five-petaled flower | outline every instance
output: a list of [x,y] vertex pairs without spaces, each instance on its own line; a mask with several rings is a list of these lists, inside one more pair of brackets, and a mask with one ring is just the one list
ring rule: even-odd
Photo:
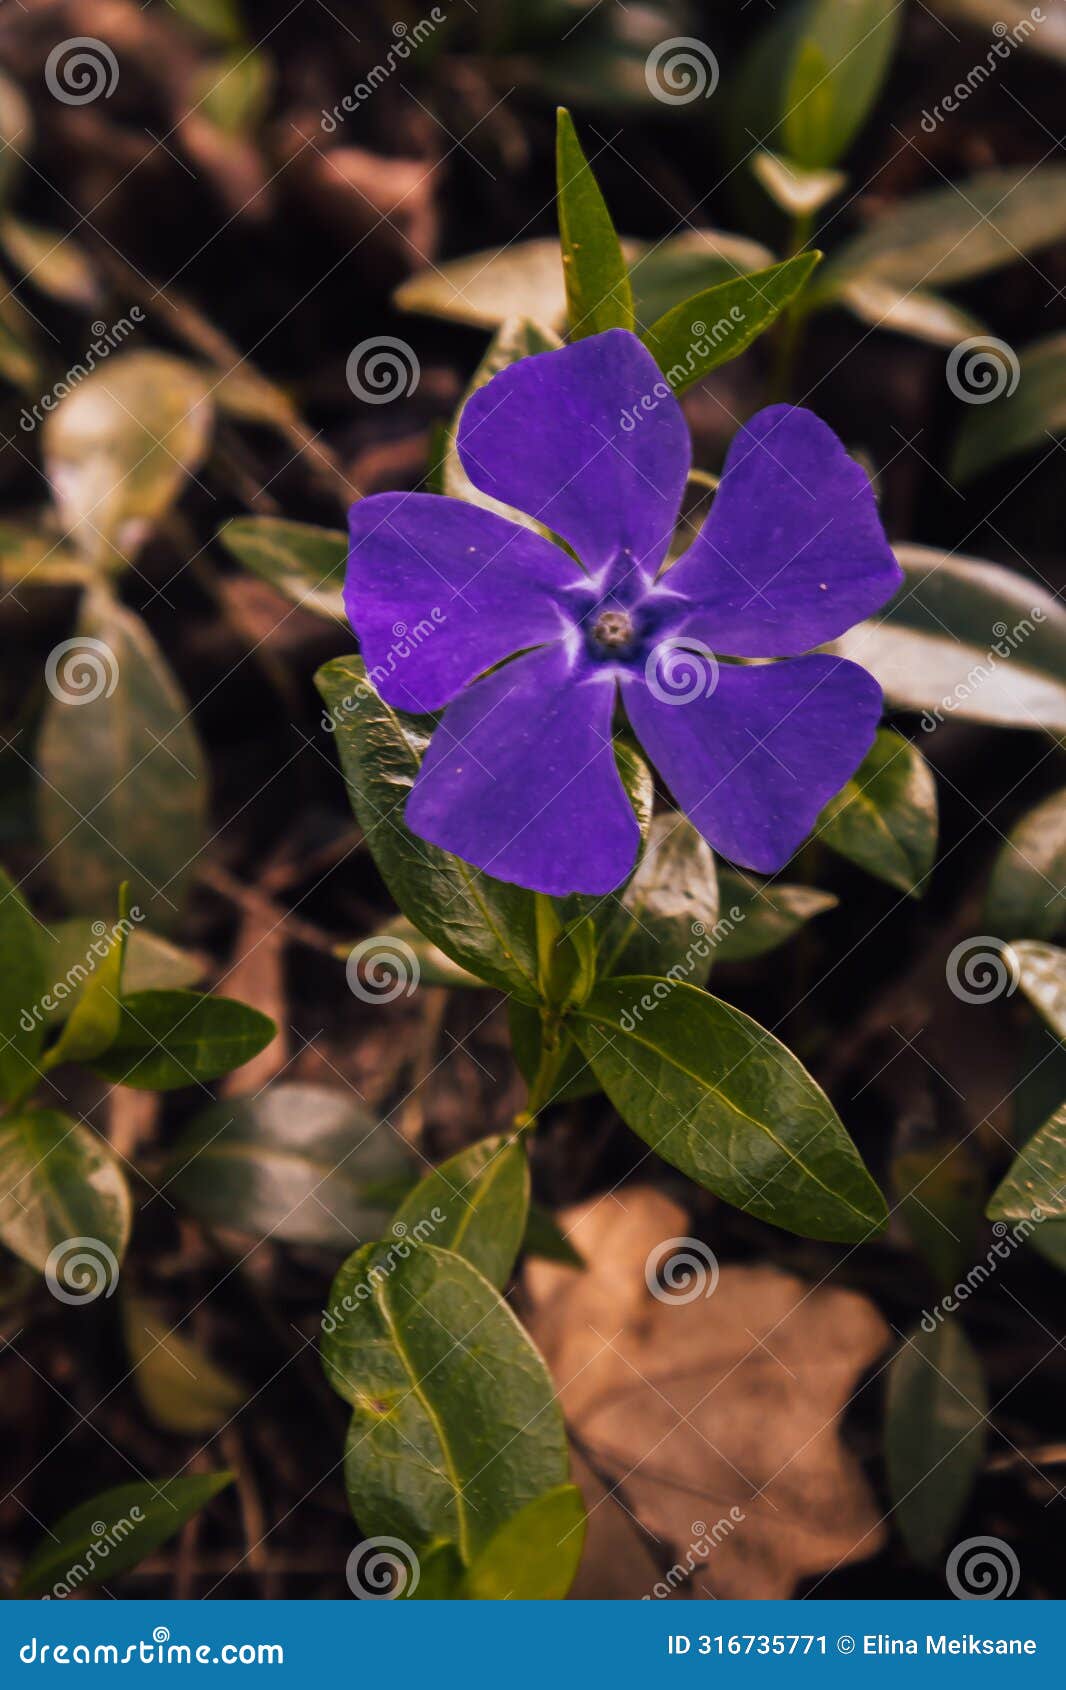
[[[902,575],[885,538],[867,476],[828,427],[810,411],[781,404],[763,410],[737,432],[709,516],[687,551],[663,572],[690,467],[690,441],[679,403],[667,395],[629,431],[620,422],[662,378],[654,360],[634,334],[615,329],[510,365],[472,395],[461,415],[458,456],[475,488],[516,512],[517,520],[460,500],[423,493],[381,493],[353,505],[345,603],[370,671],[387,658],[396,622],[416,624],[436,609],[442,628],[380,683],[386,703],[417,714],[445,709],[407,802],[405,820],[414,833],[499,878],[548,894],[605,893],[625,882],[639,849],[638,825],[618,773],[612,736],[619,697],[635,734],[680,806],[715,850],[735,862],[767,874],[781,868],[870,748],[881,713],[881,689],[864,669],[844,659],[809,652],[880,608],[896,591]],[[733,659],[784,658],[774,663],[718,662],[713,652]]]

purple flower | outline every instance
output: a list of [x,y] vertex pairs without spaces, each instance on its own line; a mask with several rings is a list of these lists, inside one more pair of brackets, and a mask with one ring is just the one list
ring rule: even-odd
[[[662,573],[691,462],[684,417],[652,357],[632,333],[613,330],[509,366],[471,397],[462,414],[457,448],[468,477],[481,492],[538,521],[565,541],[579,561],[531,527],[462,501],[420,493],[384,493],[353,505],[345,604],[383,700],[407,712],[434,712],[447,705],[406,805],[405,820],[417,835],[503,880],[555,895],[608,893],[632,871],[639,842],[637,823],[617,772],[612,737],[617,702],[676,800],[716,852],[766,874],[782,866],[869,750],[881,713],[881,688],[863,668],[840,658],[800,654],[835,638],[894,595],[902,575],[884,537],[867,477],[829,428],[810,411],[778,404],[760,412],[734,437],[709,517],[679,562]],[[789,659],[766,666],[717,661],[718,656]]]

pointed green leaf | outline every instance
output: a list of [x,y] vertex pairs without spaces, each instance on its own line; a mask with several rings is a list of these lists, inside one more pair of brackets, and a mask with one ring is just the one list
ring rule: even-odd
[[335,658],[318,672],[315,683],[326,704],[351,804],[391,894],[408,918],[445,953],[484,981],[537,1002],[533,894],[498,881],[413,835],[403,823],[403,810],[432,730],[431,719],[403,716],[383,703],[369,683],[360,658]]
[[935,856],[937,837],[937,799],[935,779],[927,762],[915,746],[893,730],[880,729],[862,765],[823,811],[816,830],[819,839],[878,878],[915,897],[922,897]]
[[960,341],[987,333],[986,326],[980,319],[939,294],[926,289],[907,287],[875,277],[860,276],[840,287],[837,301],[861,321],[875,328],[905,334],[932,345],[954,348]]
[[36,1269],[51,1273],[64,1300],[75,1302],[114,1292],[119,1262],[128,1242],[132,1205],[124,1172],[107,1145],[93,1131],[57,1110],[37,1109],[0,1118],[0,1241]]
[[55,1523],[29,1560],[19,1580],[18,1595],[25,1597],[49,1592],[56,1598],[74,1594],[82,1585],[110,1580],[140,1562],[174,1535],[194,1515],[235,1479],[233,1472],[222,1472],[181,1476],[162,1482],[143,1481],[115,1487],[80,1504]]
[[463,1595],[472,1600],[562,1600],[567,1594],[577,1573],[584,1543],[587,1521],[582,1495],[575,1485],[561,1485],[532,1501],[502,1525],[475,1558],[467,1572]]
[[522,1249],[529,1255],[579,1269],[586,1267],[585,1260],[561,1230],[553,1217],[548,1211],[533,1202],[530,1206]]
[[738,1208],[802,1235],[840,1241],[863,1240],[882,1228],[888,1216],[884,1201],[829,1101],[795,1056],[747,1015],[690,985],[635,975],[602,982],[573,1018],[574,1032],[612,1103],[634,1131],[666,1160]]
[[943,1319],[929,1331],[923,1326],[910,1333],[889,1368],[886,1413],[886,1447],[889,1487],[899,1528],[915,1560],[928,1566],[939,1560],[964,1510],[983,1458],[988,1400],[981,1362],[958,1323]]
[[1007,459],[1037,449],[1046,450],[1049,439],[1066,434],[1066,333],[1041,339],[1025,349],[1013,367],[1009,355],[992,353],[989,368],[995,379],[987,403],[971,404],[962,420],[950,467],[954,480],[965,483]]
[[[49,985],[45,1000],[44,1024],[47,1028],[64,1023],[81,999],[98,964],[110,950],[108,923],[78,917],[50,924],[48,931],[42,929],[41,945]],[[172,944],[141,926],[128,933],[121,980],[126,995],[148,989],[186,988],[197,984],[206,972],[201,958]]]
[[367,1535],[392,1534],[419,1551],[442,1538],[456,1543],[465,1562],[473,1560],[508,1519],[547,1490],[567,1482],[567,1448],[561,1413],[544,1363],[498,1293],[467,1261],[434,1245],[393,1243],[367,1246],[348,1259],[335,1280],[323,1324],[323,1361],[332,1386],[354,1407],[344,1468],[351,1507]]
[[776,204],[794,218],[812,216],[847,185],[847,177],[843,171],[824,169],[807,169],[786,156],[761,148],[752,159],[753,173]]
[[123,1305],[123,1326],[135,1390],[150,1418],[165,1430],[198,1438],[215,1432],[231,1419],[248,1397],[248,1391],[212,1360],[181,1330],[174,1328],[153,1305],[139,1297],[126,1296]]
[[118,918],[101,945],[102,954],[93,952],[95,964],[84,983],[58,1039],[48,1051],[46,1065],[50,1070],[64,1062],[89,1061],[102,1054],[114,1041],[119,1031],[125,959],[131,923],[128,885],[124,883],[119,891]]
[[1013,970],[1018,983],[1027,997],[1059,1039],[1066,1042],[1066,950],[1045,942],[1025,940],[1011,944],[1004,952],[1004,959]]
[[652,819],[649,835],[638,869],[621,896],[612,893],[600,908],[599,974],[649,974],[674,977],[673,969],[696,986],[704,984],[710,971],[719,904],[717,876],[712,852],[695,828],[678,812],[663,812]]
[[801,292],[822,256],[813,250],[741,278],[725,281],[678,304],[648,330],[642,338],[663,371],[671,391],[680,393],[721,365],[738,356],[777,319],[783,309]]
[[94,1061],[92,1068],[106,1079],[138,1089],[165,1091],[214,1079],[245,1064],[271,1041],[277,1031],[271,1018],[236,1000],[185,991],[147,991],[124,996],[118,1032],[111,1046]]
[[9,875],[0,867],[0,1100],[7,1102],[28,1094],[36,1085],[40,1071],[39,1058],[43,1044],[45,1020],[42,1001],[48,987],[44,958],[44,934]]
[[219,533],[219,541],[247,568],[283,593],[286,598],[323,616],[346,623],[342,592],[348,549],[347,535],[342,531],[273,518],[249,517],[231,520]]
[[721,914],[715,952],[715,962],[742,962],[766,954],[795,936],[808,921],[839,904],[835,895],[813,888],[770,880],[763,881],[720,861],[717,868]]
[[426,1175],[403,1201],[389,1228],[392,1235],[429,1241],[466,1259],[500,1290],[509,1280],[525,1232],[529,1201],[529,1169],[524,1143],[516,1138],[498,1135],[479,1141],[456,1154]]
[[575,340],[613,328],[632,329],[634,322],[632,289],[620,242],[593,171],[587,162],[568,111],[560,107],[557,116],[556,157],[558,213],[570,338]]
[[480,491],[468,477],[459,456],[456,444],[462,411],[470,397],[502,370],[525,357],[558,348],[562,344],[558,336],[527,318],[508,318],[495,334],[465,393],[448,434],[442,466],[442,490],[445,494],[476,505],[549,537],[549,531],[534,518],[509,506]]
[[1064,1102],[1028,1142],[1012,1163],[1010,1169],[990,1200],[987,1211],[989,1218],[1007,1220],[1033,1219],[1035,1212],[1041,1219],[1066,1220],[1066,1102]]
[[9,216],[0,221],[0,244],[15,266],[35,288],[65,303],[86,310],[92,310],[100,298],[101,290],[92,266],[84,251],[71,236],[57,230],[44,228]]
[[990,931],[1012,938],[1051,939],[1066,925],[1066,787],[1053,794],[1023,816],[1012,829],[994,861],[985,907],[985,920]]
[[965,1144],[949,1145],[939,1141],[929,1146],[902,1152],[892,1161],[892,1182],[898,1201],[898,1208],[912,1240],[940,1288],[953,1286],[972,1264],[977,1246],[977,1233],[986,1187],[983,1167]]

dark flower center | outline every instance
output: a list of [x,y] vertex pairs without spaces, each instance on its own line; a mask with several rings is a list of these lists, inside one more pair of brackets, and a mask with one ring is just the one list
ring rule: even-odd
[[610,609],[602,612],[597,618],[591,630],[593,639],[604,651],[611,652],[623,651],[632,644],[635,634],[635,627],[633,619],[625,610]]

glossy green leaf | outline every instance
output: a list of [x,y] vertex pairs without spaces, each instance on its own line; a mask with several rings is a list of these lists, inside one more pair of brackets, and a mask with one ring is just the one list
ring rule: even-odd
[[[157,351],[114,351],[68,393],[45,420],[42,441],[45,466],[65,529],[78,549],[92,563],[118,565],[133,558],[150,531],[171,507],[188,476],[195,473],[207,453],[213,421],[207,380],[192,364]],[[127,330],[136,333],[136,318]]]
[[931,1565],[939,1560],[965,1508],[983,1458],[988,1400],[982,1365],[960,1326],[951,1319],[938,1321],[931,1332],[921,1326],[909,1335],[889,1367],[885,1427],[888,1480],[896,1521],[912,1555],[919,1563]]
[[1032,1219],[1035,1211],[1040,1218],[1066,1220],[1066,1102],[1064,1102],[1028,1142],[1017,1156],[989,1202],[987,1213],[991,1219],[1011,1220]]
[[219,1100],[196,1115],[177,1141],[165,1182],[169,1195],[208,1225],[281,1240],[347,1250],[381,1232],[391,1206],[386,1195],[393,1183],[410,1175],[411,1157],[397,1134],[386,1122],[374,1120],[344,1091],[306,1083],[275,1083],[249,1097]]
[[897,41],[901,18],[896,0],[802,0],[773,16],[773,20],[757,37],[733,75],[724,108],[734,148],[740,155],[749,152],[753,141],[771,142],[776,135],[783,152],[809,170],[833,165],[842,156],[867,117],[882,86]]
[[1011,939],[1027,938],[1051,939],[1066,925],[1066,787],[1054,793],[1024,815],[1011,830],[996,857],[989,883],[984,918],[990,931]]
[[922,727],[929,732],[953,718],[1066,733],[1066,607],[1036,582],[996,564],[910,544],[894,548],[906,578],[898,594],[878,619],[860,623],[830,648],[869,669],[885,689],[890,706],[922,712]]
[[1005,959],[1013,969],[1019,986],[1047,1024],[1060,1040],[1066,1042],[1066,950],[1045,942],[1024,940],[1010,945],[1004,953]]
[[951,462],[952,478],[963,484],[1007,459],[1039,449],[1046,452],[1054,437],[1066,434],[1066,334],[1057,334],[1029,345],[1013,365],[1008,353],[991,354],[988,367],[995,380],[987,403],[969,404],[962,421]]
[[148,1481],[132,1483],[113,1488],[82,1503],[55,1522],[28,1561],[19,1581],[18,1594],[24,1598],[48,1593],[57,1598],[73,1595],[82,1585],[109,1581],[143,1560],[180,1530],[185,1523],[234,1480],[234,1473],[222,1472],[186,1475],[159,1482]]
[[[536,1007],[512,997],[508,1003],[509,1028],[515,1060],[528,1087],[534,1083],[543,1055],[541,1013]],[[563,1044],[562,1059],[546,1102],[549,1106],[575,1100],[598,1093],[603,1089],[588,1064],[582,1051],[564,1027],[558,1032]]]
[[[416,273],[395,290],[394,301],[398,308],[495,330],[510,318],[523,318],[561,335],[566,325],[566,297],[559,242],[553,238],[538,238],[476,253]],[[774,257],[766,247],[741,235],[695,228],[663,242],[649,244],[623,237],[622,248],[629,264],[637,324],[649,325],[682,299],[719,281],[766,266]]]
[[562,343],[557,335],[526,318],[510,318],[503,323],[494,336],[464,395],[452,427],[448,430],[441,472],[443,492],[490,511],[547,536],[550,532],[533,517],[517,510],[480,491],[466,474],[456,447],[459,419],[469,397],[500,371],[523,358],[558,348]]
[[101,588],[85,595],[75,639],[54,648],[48,662],[49,697],[36,747],[40,780],[38,812],[52,878],[70,909],[92,915],[113,906],[119,885],[128,879],[132,901],[163,929],[177,922],[206,834],[207,787],[204,757],[185,698],[144,623]]
[[602,982],[573,1018],[574,1031],[612,1103],[634,1131],[667,1161],[738,1208],[802,1235],[838,1241],[863,1240],[882,1228],[888,1216],[884,1201],[826,1096],[791,1052],[747,1015],[688,984],[632,975]]
[[44,1038],[44,1011],[42,1002],[48,983],[44,959],[45,933],[30,912],[21,893],[0,866],[0,1100],[7,1102],[27,1094],[37,1083],[40,1055]]
[[1062,238],[1066,231],[1066,165],[1052,163],[984,172],[955,184],[900,199],[869,229],[844,244],[825,267],[806,302],[813,306],[838,296],[843,288],[858,278],[873,278],[906,289],[914,286],[940,288],[991,272]]
[[965,1144],[948,1145],[939,1141],[929,1146],[905,1151],[892,1158],[892,1181],[899,1211],[914,1244],[940,1288],[952,1286],[964,1275],[976,1256],[978,1227],[986,1189],[983,1167]]
[[48,1052],[46,1062],[48,1068],[75,1061],[87,1062],[102,1054],[114,1041],[119,1031],[126,950],[131,926],[128,888],[124,883],[119,892],[118,918],[91,954],[94,965],[83,982],[58,1039]]
[[598,922],[601,932],[598,962],[599,974],[649,974],[684,978],[697,985],[704,984],[710,972],[719,907],[718,884],[713,854],[696,829],[678,812],[661,812],[652,819],[648,839],[636,872],[621,896],[613,894],[603,902]]
[[474,1600],[561,1600],[566,1596],[576,1576],[584,1544],[587,1521],[582,1495],[575,1485],[561,1485],[530,1502],[497,1530],[473,1561],[466,1574],[463,1595]]
[[839,900],[833,894],[805,886],[760,879],[719,861],[717,869],[721,912],[715,949],[715,962],[745,962],[774,950],[797,934],[809,920],[837,906]]
[[342,592],[349,543],[345,532],[267,517],[248,517],[231,520],[220,532],[219,540],[244,566],[269,583],[291,601],[328,618],[346,623]]
[[0,244],[8,257],[34,288],[70,305],[91,311],[102,293],[94,271],[85,253],[73,237],[61,231],[44,228],[8,215],[0,221]]
[[123,1301],[123,1325],[134,1388],[149,1417],[166,1431],[199,1438],[213,1433],[229,1421],[246,1400],[249,1392],[199,1348],[180,1325],[172,1325],[154,1306],[139,1297],[126,1296]]
[[328,708],[350,801],[390,893],[410,920],[448,955],[487,982],[536,1002],[536,957],[532,893],[499,882],[411,834],[402,821],[403,810],[433,726],[429,719],[404,716],[384,704],[371,687],[359,657],[333,659],[318,672],[315,683]]
[[508,1135],[498,1135],[479,1141],[456,1154],[426,1175],[405,1199],[392,1221],[391,1234],[428,1242],[465,1258],[500,1290],[508,1283],[525,1232],[529,1203],[529,1168],[524,1142]]
[[562,107],[557,114],[556,150],[557,206],[570,339],[575,340],[613,328],[632,329],[634,322],[632,289],[620,242],[594,174],[585,157],[569,112]]
[[721,282],[677,305],[647,331],[643,341],[662,368],[671,391],[679,393],[723,364],[740,355],[777,319],[783,309],[801,292],[822,256],[816,252],[808,252],[744,277]]
[[562,1418],[545,1365],[499,1294],[467,1261],[434,1245],[393,1243],[363,1248],[347,1261],[335,1280],[324,1320],[323,1359],[331,1384],[354,1407],[344,1467],[351,1506],[367,1536],[393,1534],[418,1551],[441,1538],[457,1543],[464,1562],[472,1561],[505,1523],[524,1506],[567,1480],[567,1448]]
[[92,1065],[106,1079],[139,1089],[165,1091],[217,1078],[243,1065],[267,1045],[277,1032],[273,1021],[259,1011],[235,1000],[192,992],[148,990],[123,997],[120,1025],[114,1042]]
[[[46,1027],[62,1024],[80,1001],[96,967],[109,948],[110,924],[79,917],[52,923],[41,934],[42,953],[49,985],[44,1002]],[[150,989],[186,988],[197,984],[205,975],[203,960],[140,926],[128,933],[122,974],[123,990],[128,994]]]
[[937,796],[934,775],[918,748],[893,730],[881,729],[860,768],[824,809],[816,829],[817,838],[876,877],[915,897],[922,897],[935,857],[937,838]]
[[131,1201],[125,1175],[106,1143],[87,1127],[55,1109],[33,1109],[0,1118],[0,1240],[19,1257],[55,1279],[62,1300],[75,1302],[112,1294],[131,1225]]
[[462,1600],[465,1570],[458,1548],[454,1543],[442,1540],[431,1545],[418,1556],[418,1581],[409,1578],[403,1588],[396,1591],[396,1600]]

